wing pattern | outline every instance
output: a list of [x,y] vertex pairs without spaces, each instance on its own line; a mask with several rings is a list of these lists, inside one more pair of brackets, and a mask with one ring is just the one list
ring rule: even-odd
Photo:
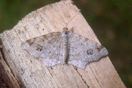
[[108,52],[106,48],[99,44],[91,40],[89,40],[89,39],[77,34],[69,32],[68,38],[69,40],[69,58],[68,63],[80,68],[83,68],[84,69],[87,64],[91,62],[97,61],[101,58],[108,55]]
[[[101,58],[108,55],[108,53],[107,49],[100,44],[99,44],[80,35],[73,33],[66,31],[68,32],[61,32],[63,33],[58,32],[50,33],[46,35],[35,38],[28,40],[22,44],[22,48],[29,52],[28,53],[42,61],[45,65],[46,66],[51,66],[56,65],[63,62],[63,59],[65,59],[65,55],[67,56],[68,53],[67,64],[71,64],[77,67],[82,68],[84,69],[86,65],[90,63],[90,62],[97,61]],[[69,47],[67,48],[63,49],[63,44],[65,45],[65,47]],[[64,52],[66,52],[68,51],[64,49],[66,49],[68,49],[69,52],[67,53]],[[68,45],[66,45],[67,43],[63,43],[66,42],[64,41],[68,42]],[[68,36],[69,37],[64,37],[64,36]],[[62,53],[66,53],[64,54]]]
[[55,32],[57,33],[50,33],[46,35],[31,39],[28,40],[22,44],[22,48],[26,50],[26,52],[27,50],[29,54],[37,58],[43,62],[46,66],[51,66],[61,63],[63,59],[63,55],[62,42],[63,42],[62,40],[61,33],[59,32]]

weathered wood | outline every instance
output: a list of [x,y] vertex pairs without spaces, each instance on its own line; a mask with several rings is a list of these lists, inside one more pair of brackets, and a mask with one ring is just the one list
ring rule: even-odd
[[32,88],[89,88],[125,88],[125,86],[121,80],[110,60],[109,57],[106,57],[97,62],[90,63],[86,68],[85,70],[79,68],[75,68],[71,65],[57,65],[52,67],[46,67],[43,63],[36,59],[21,48],[21,44],[28,39],[29,39],[43,35],[52,32],[63,31],[63,27],[61,24],[66,25],[64,24],[70,21],[68,20],[71,20],[68,26],[69,29],[74,28],[74,32],[90,39],[99,43],[99,42],[96,36],[89,25],[88,24],[76,6],[72,4],[73,3],[69,0],[65,1],[60,1],[60,2],[49,5],[48,5],[37,10],[32,12],[26,16],[20,21],[18,23],[15,27],[10,30],[4,32],[0,34],[0,38],[2,39],[4,49],[3,52],[4,52],[6,61],[11,69],[15,77],[21,85],[21,87]]
[[[13,75],[13,74],[8,66],[4,60],[2,54],[0,50],[0,73],[2,76],[4,80],[4,81],[9,88],[20,88],[20,87],[17,81]],[[4,87],[2,87],[0,86],[2,88]],[[1,46],[1,45],[0,44],[0,46]]]

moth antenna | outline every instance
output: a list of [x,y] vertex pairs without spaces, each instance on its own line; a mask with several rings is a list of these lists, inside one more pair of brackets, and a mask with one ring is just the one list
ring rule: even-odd
[[69,22],[64,24],[67,24],[65,26],[61,23],[54,21],[51,22],[55,22],[61,24],[64,28],[68,28],[67,27],[70,22],[71,21],[80,13],[77,13],[73,18],[68,21]]
[[52,21],[60,24],[64,27],[66,27],[64,25],[58,22],[54,21]]
[[80,13],[77,13],[72,19],[71,18],[67,24],[66,22],[66,29],[67,27],[70,22],[71,21]]

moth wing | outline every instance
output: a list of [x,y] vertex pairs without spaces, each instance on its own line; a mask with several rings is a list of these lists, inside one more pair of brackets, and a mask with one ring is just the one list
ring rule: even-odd
[[70,43],[69,48],[69,57],[68,64],[71,64],[77,67],[82,68],[84,69],[87,64],[94,61],[97,61],[101,58],[108,55],[108,53],[107,49],[100,44],[99,44],[80,35],[69,32],[69,36],[68,34],[69,40],[69,45]]
[[60,32],[56,32],[54,33],[50,33],[46,35],[31,39],[28,40],[21,45],[23,49],[24,49],[31,55],[37,58],[42,61],[45,65],[46,66],[51,66],[61,63],[63,59],[62,42],[63,42],[62,39],[61,34]]

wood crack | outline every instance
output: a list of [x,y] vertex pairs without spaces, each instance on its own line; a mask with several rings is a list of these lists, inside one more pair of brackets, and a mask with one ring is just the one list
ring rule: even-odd
[[90,86],[86,83],[85,78],[84,80],[82,76],[78,71],[76,67],[75,69],[81,78],[84,83],[87,87],[88,88],[90,88]]

